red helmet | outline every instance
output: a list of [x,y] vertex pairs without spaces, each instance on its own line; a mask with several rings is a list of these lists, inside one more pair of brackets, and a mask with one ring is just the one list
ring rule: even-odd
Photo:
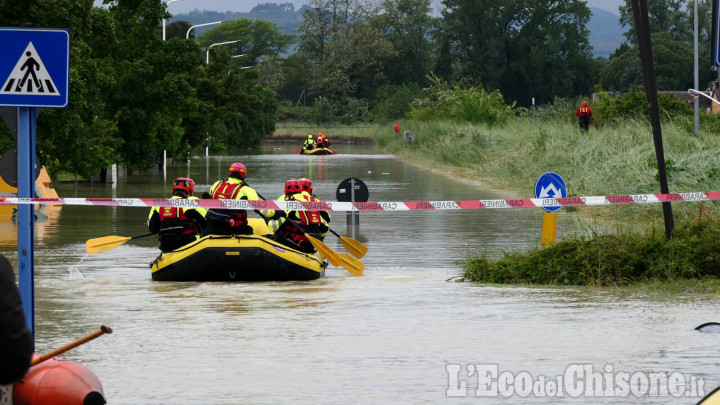
[[247,171],[245,166],[241,163],[233,163],[230,167],[228,173],[229,178],[230,177],[234,177],[232,176],[238,177],[243,180],[245,179]]
[[588,102],[587,101],[583,101],[582,106],[588,106]]
[[174,182],[172,187],[173,193],[177,190],[182,190],[186,192],[188,196],[192,196],[194,191],[194,184],[195,184],[193,180],[189,178],[177,178]]
[[312,193],[313,187],[312,182],[310,179],[306,178],[302,178],[298,179],[299,184],[300,183],[302,191],[307,191],[308,193]]
[[291,180],[286,181],[284,190],[286,195],[288,195],[302,192],[302,188],[301,184],[299,180],[291,179]]

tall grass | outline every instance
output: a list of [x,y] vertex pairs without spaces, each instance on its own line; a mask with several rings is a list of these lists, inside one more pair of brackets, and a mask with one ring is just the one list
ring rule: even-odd
[[[534,197],[534,184],[542,173],[550,171],[560,174],[566,180],[569,196],[583,196],[660,193],[654,144],[650,124],[644,120],[627,120],[620,124],[608,125],[583,132],[574,124],[535,121],[520,117],[502,128],[451,122],[406,122],[403,129],[413,130],[416,140],[412,148],[388,126],[376,135],[376,144],[403,158],[422,163],[438,165],[461,176],[479,181],[494,189],[505,190],[507,197]],[[698,138],[688,133],[686,124],[663,123],[664,148],[670,192],[711,191],[720,190],[720,134],[702,133]],[[583,207],[582,210],[594,210],[611,219],[641,222],[651,221],[660,216],[660,204],[639,204],[607,208]],[[690,203],[673,204],[680,217],[696,207]],[[709,204],[707,210],[717,205]]]

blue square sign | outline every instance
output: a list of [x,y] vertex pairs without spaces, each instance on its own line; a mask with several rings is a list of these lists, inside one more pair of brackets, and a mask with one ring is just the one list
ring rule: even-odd
[[0,106],[67,108],[69,100],[69,47],[70,31],[63,29],[15,28],[0,28]]

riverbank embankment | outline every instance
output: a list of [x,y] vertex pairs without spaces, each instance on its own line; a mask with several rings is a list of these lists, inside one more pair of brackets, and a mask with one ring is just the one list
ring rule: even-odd
[[[405,122],[399,135],[388,125],[374,137],[378,146],[409,162],[431,166],[450,175],[478,182],[490,188],[508,193],[508,198],[534,197],[534,185],[540,175],[546,172],[556,172],[565,179],[570,197],[603,196],[659,193],[658,169],[651,127],[648,122],[629,120],[620,124],[608,125],[585,132],[566,122],[535,122],[530,119],[518,119],[503,127],[491,127],[449,122]],[[466,270],[460,280],[494,283],[557,285],[628,286],[678,292],[720,292],[720,259],[716,259],[720,250],[720,203],[713,201],[672,203],[675,228],[672,239],[666,239],[661,204],[626,204],[595,207],[563,207],[561,215],[576,215],[579,221],[601,224],[615,233],[600,233],[597,227],[588,227],[588,235],[574,235],[548,248],[521,252],[507,252],[500,260],[492,261],[481,251],[461,260]],[[663,125],[665,160],[670,193],[720,191],[720,135],[702,132],[698,138],[684,125],[666,121]],[[414,142],[411,146],[401,134],[406,130],[413,130]]]

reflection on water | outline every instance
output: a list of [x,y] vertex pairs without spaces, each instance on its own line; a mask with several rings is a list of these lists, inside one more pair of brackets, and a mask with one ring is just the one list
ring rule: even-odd
[[[149,210],[123,207],[66,207],[38,233],[36,253],[37,349],[43,353],[68,343],[105,324],[115,331],[69,352],[66,356],[87,366],[99,376],[111,404],[142,404],[411,403],[459,402],[444,396],[449,383],[445,364],[495,363],[503,370],[551,376],[561,374],[570,363],[613,364],[616,369],[674,371],[703,376],[710,386],[717,385],[716,336],[693,331],[694,326],[717,319],[718,301],[714,296],[663,296],[598,289],[492,286],[446,281],[460,271],[455,261],[473,250],[501,251],[538,245],[542,213],[531,209],[415,212],[361,213],[360,232],[368,247],[365,276],[355,278],[341,268],[328,268],[325,279],[303,282],[225,283],[167,283],[151,281],[149,264],[159,254],[155,237],[140,238],[101,254],[86,255],[85,240],[108,235],[130,236],[146,233],[145,222]],[[225,174],[230,163],[241,160],[248,168],[248,182],[267,198],[278,198],[288,178],[311,177],[319,199],[334,201],[337,185],[347,177],[359,177],[370,187],[370,201],[462,200],[513,197],[500,195],[476,185],[454,181],[434,171],[411,166],[372,149],[339,149],[340,155],[315,157],[292,154],[294,147],[281,145],[248,155],[193,158],[190,165],[174,164],[164,178],[160,168],[121,179],[114,190],[110,185],[81,184],[77,195],[81,197],[169,197],[172,178],[190,175],[200,193]],[[577,231],[573,217],[560,212],[559,236]],[[332,227],[343,235],[346,231],[344,213],[333,213]],[[478,382],[468,377],[469,395],[461,403],[480,402],[473,394]],[[3,242],[0,251],[17,262],[16,246]],[[339,239],[331,235],[325,240],[332,249],[344,251]],[[73,185],[59,184],[60,196],[74,195]],[[679,403],[666,398],[642,398],[642,403]],[[527,398],[523,402],[554,404],[558,400]],[[0,222],[2,232],[10,232],[14,225]],[[520,402],[519,396],[491,402]],[[621,403],[616,397],[592,402]]]

